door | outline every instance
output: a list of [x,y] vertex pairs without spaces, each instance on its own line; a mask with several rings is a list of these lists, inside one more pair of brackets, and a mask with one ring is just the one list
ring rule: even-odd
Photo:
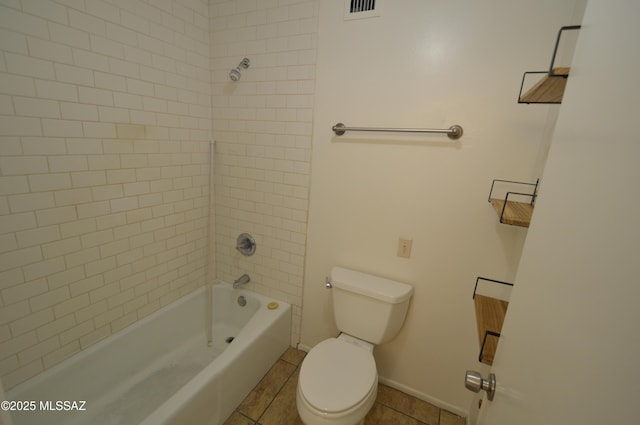
[[484,401],[477,422],[482,425],[569,425],[640,424],[640,276],[640,68],[640,3],[636,0],[589,0],[543,178],[540,193],[516,278],[492,371],[496,375],[497,389],[493,401]]

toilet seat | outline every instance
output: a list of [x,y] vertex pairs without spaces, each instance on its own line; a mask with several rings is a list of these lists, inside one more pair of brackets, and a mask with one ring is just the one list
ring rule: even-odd
[[330,338],[316,345],[307,355],[302,364],[299,376],[299,388],[301,395],[310,406],[324,414],[335,414],[346,413],[362,403],[371,396],[371,392],[376,390],[377,380],[377,372],[374,358],[371,352],[354,344],[340,339]]

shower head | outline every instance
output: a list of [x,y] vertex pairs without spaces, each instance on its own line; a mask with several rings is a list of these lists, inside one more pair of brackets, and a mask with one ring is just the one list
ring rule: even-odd
[[237,68],[235,68],[231,70],[229,74],[230,79],[235,82],[239,80],[241,78],[241,74],[239,69]]
[[246,69],[248,68],[250,64],[250,60],[248,58],[244,58],[238,65],[238,66],[230,71],[229,76],[230,79],[235,82],[241,79],[241,73],[240,69]]

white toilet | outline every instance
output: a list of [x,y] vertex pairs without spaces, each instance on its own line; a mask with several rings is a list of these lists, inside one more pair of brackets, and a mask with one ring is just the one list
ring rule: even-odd
[[373,352],[374,344],[385,343],[396,336],[404,321],[413,289],[410,285],[334,266],[331,272],[332,294],[336,324],[341,333],[337,338],[329,338],[316,345],[307,355],[301,364],[296,399],[297,408],[303,422],[307,425],[351,425],[362,424],[366,415],[376,400],[378,377]]

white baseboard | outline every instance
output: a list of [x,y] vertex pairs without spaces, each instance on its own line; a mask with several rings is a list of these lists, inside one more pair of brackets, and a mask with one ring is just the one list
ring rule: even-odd
[[303,351],[308,352],[313,348],[300,343],[298,343],[296,348]]
[[390,379],[380,376],[379,375],[378,381],[383,384],[401,391],[433,405],[437,407],[448,411],[462,417],[467,421],[468,416],[468,412],[456,406],[450,404],[424,393]]

